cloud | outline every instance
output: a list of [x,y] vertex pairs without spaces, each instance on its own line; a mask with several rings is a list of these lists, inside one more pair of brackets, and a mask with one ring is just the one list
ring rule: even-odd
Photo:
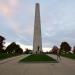
[[[61,1],[57,0],[53,0],[49,2],[48,0],[45,1],[41,0],[31,1],[33,0],[21,0],[19,3],[19,0],[0,0],[1,1],[3,2],[0,2],[0,11],[6,16],[6,20],[8,20],[8,24],[10,28],[13,32],[13,33],[17,35],[18,40],[21,40],[18,42],[22,42],[21,41],[26,44],[27,42],[27,44],[30,43],[31,45],[33,34],[34,23],[35,7],[35,3],[38,1],[40,4],[41,17],[42,33],[43,46],[48,47],[52,47],[53,45],[57,45],[58,42],[60,44],[61,41],[65,41],[66,40],[72,44],[74,45],[74,43],[75,39],[74,41],[75,34],[74,36],[75,28],[75,9],[74,11],[75,5],[75,1],[71,0],[73,1],[68,0],[70,1],[65,0]],[[12,40],[15,40],[15,38],[13,38],[17,36],[10,36],[14,39]],[[19,10],[19,12],[17,8],[20,7]]]
[[19,0],[9,0],[9,4],[14,7],[19,5]]
[[16,8],[20,7],[19,6],[19,0],[0,0],[0,12],[4,15],[6,19],[8,24],[7,24],[14,33],[18,36],[21,31],[20,26],[21,26],[18,21],[17,23],[15,20],[14,21],[12,17],[15,16],[15,12],[14,14]]
[[15,10],[14,9],[18,7],[19,7],[19,0],[2,0],[4,1],[1,0],[0,3],[0,10],[4,15],[5,16],[8,23],[8,25],[11,29],[12,28],[13,31],[17,33],[15,34],[23,34],[21,35],[28,33],[26,34],[30,34],[28,35],[32,34],[32,32],[33,28],[28,26],[26,26],[26,30],[23,25],[22,26],[20,22],[15,20],[13,17],[14,16],[16,16],[16,12],[14,15]]
[[4,15],[8,17],[10,17],[14,15],[14,13],[13,9],[14,9],[19,6],[19,2],[18,1],[20,0],[2,0],[4,1],[0,0],[0,11],[3,12]]
[[4,15],[7,16],[12,16],[12,12],[11,8],[7,5],[3,4],[0,4],[0,11],[3,12]]

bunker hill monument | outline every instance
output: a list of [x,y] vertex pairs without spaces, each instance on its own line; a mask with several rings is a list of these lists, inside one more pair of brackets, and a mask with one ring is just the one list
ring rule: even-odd
[[34,31],[33,44],[33,53],[36,54],[40,54],[42,51],[42,42],[41,31],[41,27],[40,14],[40,7],[39,3],[36,3],[35,10],[35,16],[34,27]]

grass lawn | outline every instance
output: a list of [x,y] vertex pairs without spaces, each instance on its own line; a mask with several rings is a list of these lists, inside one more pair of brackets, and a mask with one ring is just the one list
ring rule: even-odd
[[2,60],[13,56],[15,55],[11,54],[1,53],[0,56],[0,60]]
[[56,62],[56,60],[44,54],[33,54],[31,55],[30,55],[27,57],[19,61],[22,62]]
[[75,59],[75,54],[69,54],[71,53],[67,54],[62,54],[63,57],[72,58],[70,59]]

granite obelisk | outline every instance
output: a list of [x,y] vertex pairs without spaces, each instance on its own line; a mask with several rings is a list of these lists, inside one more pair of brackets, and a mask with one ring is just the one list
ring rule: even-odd
[[34,54],[38,54],[42,52],[42,42],[41,31],[41,27],[40,14],[40,7],[39,3],[36,3],[35,10],[35,16],[34,27],[34,31],[33,44],[33,52]]

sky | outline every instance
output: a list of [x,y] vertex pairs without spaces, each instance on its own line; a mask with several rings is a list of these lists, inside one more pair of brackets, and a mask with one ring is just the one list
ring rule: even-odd
[[75,45],[75,34],[74,36],[75,32],[75,0],[0,0],[0,35],[4,36],[7,39],[5,40],[6,44],[8,44],[12,42],[14,42],[19,43],[24,49],[24,47],[28,47],[32,48],[33,44],[34,23],[35,11],[35,4],[38,3],[40,4],[40,8],[41,22],[42,39],[42,44],[44,49],[45,48],[49,50],[51,48],[55,45],[58,45],[56,46],[60,47],[61,42],[65,41],[69,43],[72,47]]

